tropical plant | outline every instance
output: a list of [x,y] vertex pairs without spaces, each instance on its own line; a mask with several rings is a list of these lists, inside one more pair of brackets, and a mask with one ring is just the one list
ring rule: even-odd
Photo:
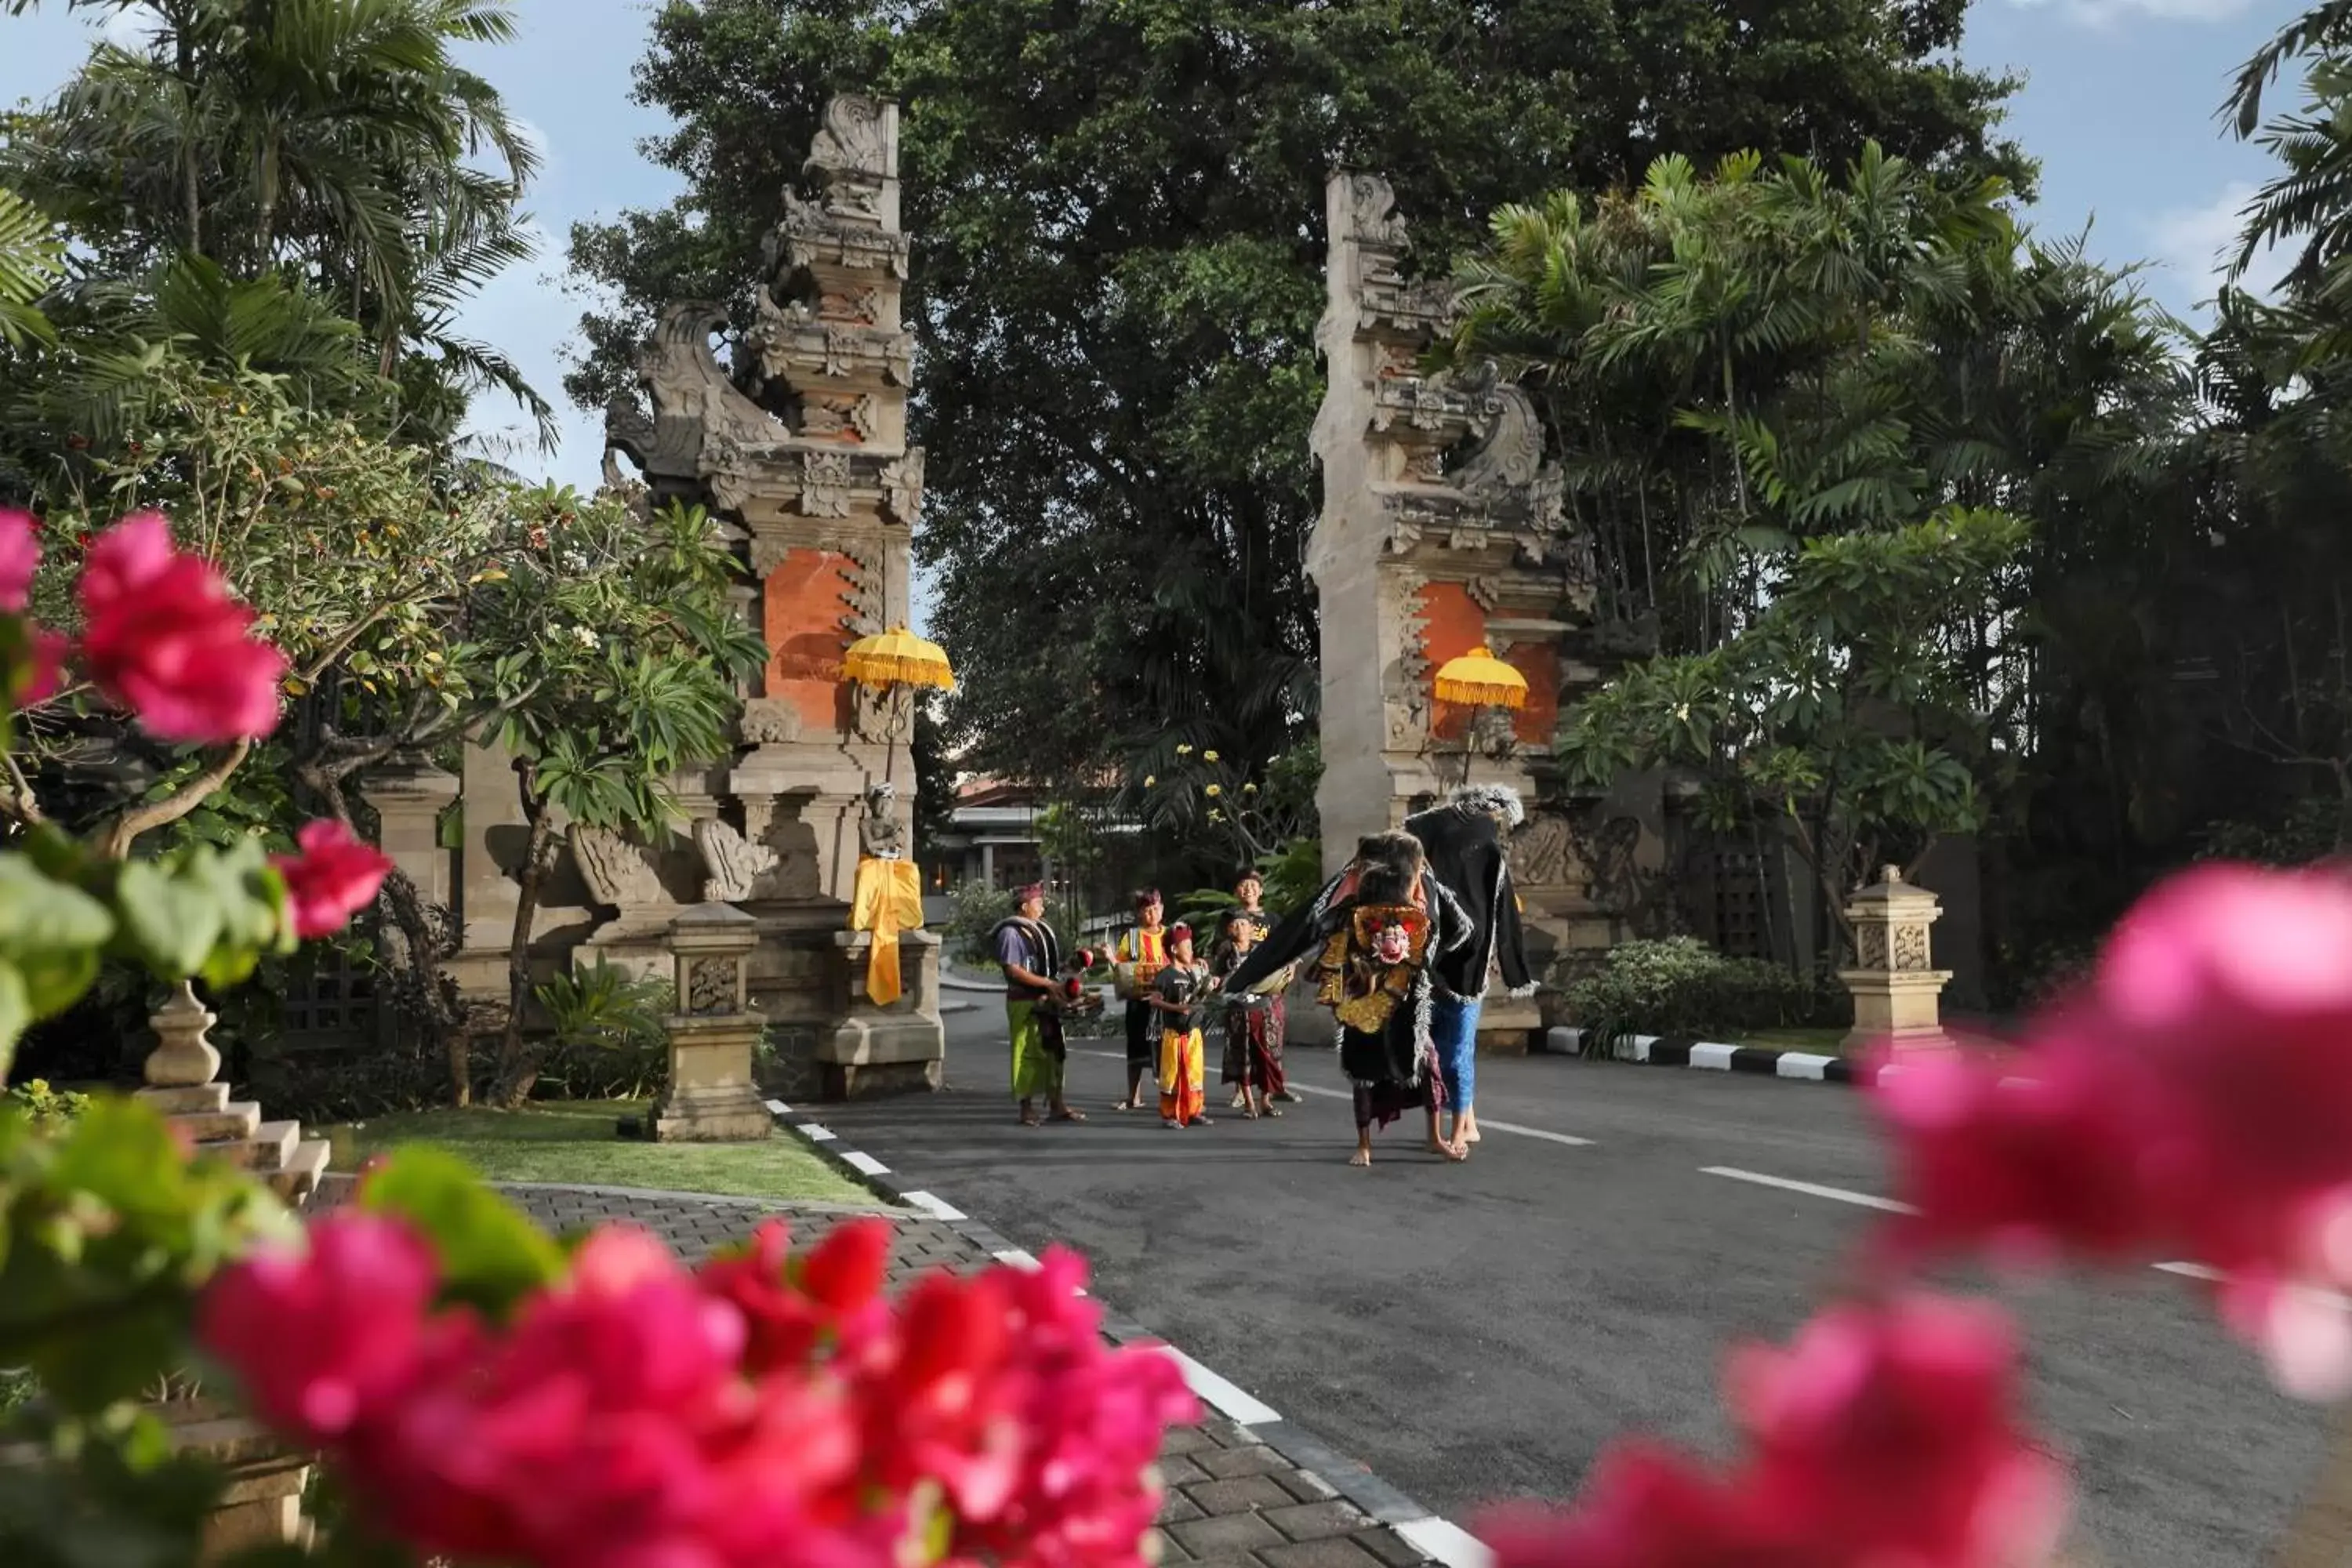
[[509,952],[509,1005],[494,1092],[500,1104],[517,1104],[530,1096],[540,1052],[524,1033],[524,1010],[531,993],[530,939],[541,889],[556,847],[558,821],[624,831],[656,843],[679,817],[668,781],[678,770],[723,756],[730,744],[739,684],[766,662],[765,647],[743,624],[729,595],[736,577],[732,555],[701,509],[672,508],[646,525],[613,500],[580,503],[567,495],[543,547],[477,586],[473,629],[481,668],[476,685],[493,717],[482,731],[513,757],[527,835],[517,873],[517,908]]
[[51,221],[14,192],[0,187],[0,344],[19,351],[31,342],[47,340],[53,333],[37,303],[65,277],[64,247]]
[[1607,1058],[1619,1041],[1636,1033],[1736,1041],[1749,1030],[1822,1023],[1837,1005],[1822,987],[1769,962],[1724,955],[1693,937],[1621,942],[1609,949],[1598,968],[1569,983],[1561,998],[1567,1021],[1580,1030],[1580,1049],[1587,1057]]
[[556,1089],[558,1099],[641,1099],[666,1079],[667,1037],[664,1019],[675,1010],[673,987],[666,981],[638,978],[621,966],[600,962],[590,968],[558,975],[534,993],[548,1023],[553,1044],[540,1074],[540,1087]]

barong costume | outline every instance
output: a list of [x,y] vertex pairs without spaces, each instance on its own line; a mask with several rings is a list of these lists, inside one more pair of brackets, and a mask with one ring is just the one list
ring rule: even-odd
[[1432,964],[1470,941],[1469,924],[1460,904],[1424,868],[1414,877],[1415,846],[1410,836],[1387,832],[1360,840],[1356,859],[1238,963],[1224,983],[1229,989],[1246,990],[1290,964],[1308,963],[1318,982],[1318,1000],[1335,1014],[1341,1065],[1353,1088],[1358,1128],[1389,1124],[1410,1109],[1437,1110],[1443,1096],[1431,1036]]

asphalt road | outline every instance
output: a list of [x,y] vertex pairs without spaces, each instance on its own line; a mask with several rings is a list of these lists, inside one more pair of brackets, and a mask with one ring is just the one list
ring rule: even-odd
[[[1086,1253],[1103,1298],[1446,1517],[1473,1525],[1481,1503],[1519,1496],[1568,1497],[1610,1437],[1638,1428],[1710,1449],[1727,1443],[1715,1386],[1723,1347],[1741,1334],[1780,1338],[1806,1316],[1875,1215],[1852,1201],[1710,1173],[1726,1169],[1869,1197],[1886,1190],[1863,1093],[1834,1086],[1544,1057],[1480,1059],[1478,1101],[1486,1140],[1462,1167],[1424,1153],[1411,1121],[1381,1133],[1370,1172],[1345,1165],[1353,1131],[1331,1053],[1294,1049],[1291,1068],[1308,1098],[1277,1122],[1244,1121],[1212,1087],[1213,1127],[1170,1131],[1154,1116],[1110,1111],[1124,1084],[1116,1041],[1073,1041],[1072,1099],[1091,1121],[1024,1130],[1014,1121],[1002,1014],[982,995],[978,1009],[949,1016],[950,1089],[942,1094],[824,1108],[843,1141],[1035,1251],[1060,1241]],[[2252,1358],[2221,1335],[2192,1282],[2150,1270],[2094,1281],[2042,1280],[1997,1288],[2027,1326],[2035,1418],[2076,1468],[2079,1544],[2107,1568],[2238,1568],[2265,1552],[2319,1462],[2326,1419],[2273,1394]]]

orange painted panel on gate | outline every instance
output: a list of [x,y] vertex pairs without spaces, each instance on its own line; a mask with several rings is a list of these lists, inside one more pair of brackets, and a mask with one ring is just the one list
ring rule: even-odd
[[[1434,672],[1447,661],[1487,643],[1486,616],[1462,584],[1432,583],[1419,589],[1416,607],[1423,626],[1422,646],[1430,668],[1424,679],[1424,694],[1431,701],[1433,733],[1441,740],[1459,740],[1466,732],[1475,711],[1469,708],[1434,701]],[[1525,706],[1514,714],[1514,731],[1522,744],[1544,745],[1550,742],[1557,719],[1559,686],[1557,651],[1548,641],[1489,649],[1526,677],[1529,689]]]
[[820,731],[839,730],[846,721],[842,660],[848,637],[842,625],[853,586],[844,570],[848,559],[839,552],[810,548],[791,549],[763,581],[763,634],[772,652],[765,682],[770,698],[793,703],[804,725]]

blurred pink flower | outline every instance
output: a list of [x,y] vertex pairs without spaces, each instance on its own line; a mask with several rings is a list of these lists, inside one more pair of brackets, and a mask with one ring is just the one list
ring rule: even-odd
[[304,825],[297,834],[299,855],[273,857],[272,861],[287,886],[289,907],[297,935],[306,942],[343,931],[352,916],[373,900],[394,862],[373,847],[357,840],[341,822],[320,818]]
[[78,587],[84,618],[80,647],[89,678],[104,694],[129,708],[148,732],[163,740],[215,742],[267,736],[278,722],[278,683],[288,667],[283,654],[250,635],[254,613],[232,596],[226,580],[213,563],[174,549],[166,520],[152,512],[125,518],[91,542]]
[[29,602],[30,591],[41,554],[37,524],[30,514],[20,510],[0,509],[0,614],[14,615],[24,613]]

